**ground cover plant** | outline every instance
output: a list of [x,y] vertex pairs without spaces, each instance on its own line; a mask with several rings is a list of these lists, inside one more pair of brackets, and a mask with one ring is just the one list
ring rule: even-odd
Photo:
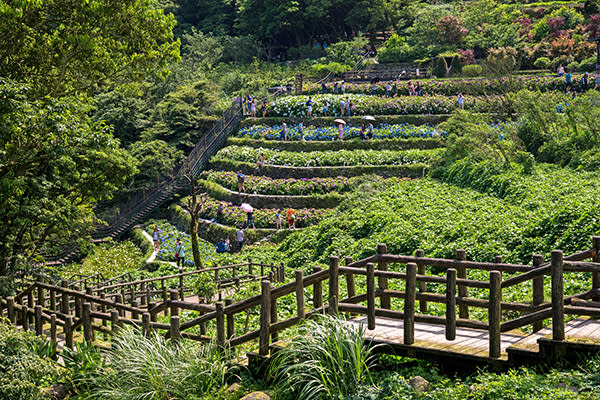
[[[403,138],[411,138],[415,137],[422,138],[445,136],[445,132],[439,131],[434,127],[427,125],[422,125],[418,126],[410,124],[380,124],[373,128],[373,139],[380,139]],[[339,133],[337,127],[333,125],[329,127],[322,127],[304,126],[289,124],[287,128],[286,140],[297,141],[301,140],[314,141],[330,141],[339,140]],[[259,125],[243,128],[238,132],[237,136],[255,139],[282,140],[282,126],[278,125],[269,126]],[[351,126],[347,125],[343,127],[343,140],[361,138],[359,126]],[[368,133],[368,121],[364,121],[365,127],[364,135]]]
[[441,149],[419,150],[404,150],[398,151],[384,150],[380,151],[370,150],[342,150],[334,152],[301,152],[277,151],[273,149],[255,148],[244,146],[229,146],[220,150],[216,155],[211,158],[211,162],[227,161],[248,162],[257,162],[262,152],[266,159],[266,164],[302,167],[325,166],[349,166],[372,165],[408,165],[422,163],[428,163],[432,158],[441,153]]
[[[409,96],[409,84],[415,85],[420,82],[423,94],[431,94],[449,96],[455,96],[459,94],[478,96],[500,94],[506,93],[507,87],[514,88],[518,91],[524,89],[534,91],[563,91],[565,87],[565,78],[548,74],[549,75],[516,76],[489,78],[475,78],[429,79],[407,81],[405,80],[396,81],[396,96]],[[344,82],[345,92],[349,94],[361,94],[372,95],[372,83],[360,83]],[[308,83],[303,88],[303,93],[307,95],[322,94],[321,84]],[[376,95],[385,96],[388,82],[375,83]],[[583,74],[573,74],[573,81],[578,89],[579,82]],[[328,83],[328,93],[332,93],[332,83]],[[388,95],[393,95],[392,90],[388,90]]]
[[[408,96],[400,96],[393,98],[355,94],[343,96],[339,95],[324,95],[320,94],[312,96],[313,104],[312,116],[341,116],[340,101],[346,103],[348,98],[352,104],[351,115],[386,115],[409,114],[448,114],[459,108],[457,98],[440,95]],[[307,117],[307,108],[306,103],[310,97],[305,95],[278,98],[268,106],[267,117]],[[484,97],[478,96],[464,96],[464,108],[476,112],[491,112],[495,110],[500,99],[493,96]],[[323,104],[328,103],[327,113],[323,113]],[[348,115],[345,109],[343,115]]]
[[[307,178],[297,179],[293,178],[279,179],[275,179],[263,176],[245,176],[244,186],[247,193],[255,193],[269,195],[301,195],[322,194],[334,192],[341,193],[346,193],[356,188],[362,179],[357,177]],[[203,178],[221,185],[233,191],[237,191],[238,187],[237,178],[237,174],[232,171],[218,171],[213,170],[202,173]]]
[[[247,217],[247,213],[241,210],[239,206],[231,202],[227,202],[210,199],[205,203],[205,210],[201,213],[201,217],[205,219],[215,220],[218,206],[223,205],[223,215],[222,223],[231,226],[241,226],[246,227]],[[287,209],[266,209],[254,209],[253,213],[254,223],[257,228],[276,229],[276,214],[281,214],[283,227],[287,227]],[[330,210],[324,209],[307,208],[305,209],[294,209],[296,216],[296,228],[302,228],[316,224],[323,219]]]
[[[187,232],[182,232],[173,226],[163,221],[159,223],[153,223],[151,222],[146,225],[146,231],[151,235],[154,229],[157,224],[160,230],[161,240],[160,248],[157,254],[157,259],[162,261],[175,262],[174,254],[177,240],[180,239],[184,248],[185,254],[184,266],[189,267],[193,267],[194,263],[192,255],[191,240],[190,236]],[[199,238],[199,250],[204,267],[209,268],[216,262],[216,247],[211,243]]]

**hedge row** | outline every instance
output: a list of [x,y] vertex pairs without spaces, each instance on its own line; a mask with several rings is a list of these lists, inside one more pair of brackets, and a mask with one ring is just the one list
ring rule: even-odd
[[[228,238],[234,244],[236,239],[237,228],[227,226],[203,220],[199,220],[198,233],[199,237],[205,240],[216,244],[220,238]],[[271,235],[270,242],[277,243],[281,242],[293,231],[285,229],[280,230],[270,229],[248,229],[244,231],[245,233],[245,242],[249,244],[257,242]],[[180,230],[189,233],[191,218],[190,214],[177,204],[174,204],[169,207],[169,222]]]
[[397,150],[420,149],[433,149],[446,146],[443,138],[424,138],[390,139],[373,139],[365,141],[358,140],[340,141],[303,141],[305,142],[293,141],[257,140],[248,138],[231,137],[227,139],[227,145],[247,146],[255,148],[263,148],[276,149],[288,151],[327,151],[350,150],[360,149],[363,150]]
[[340,176],[351,177],[372,174],[384,177],[401,177],[418,178],[423,176],[425,170],[430,167],[426,164],[418,163],[407,165],[388,165],[346,166],[320,167],[294,167],[274,165],[266,165],[257,170],[256,164],[247,162],[240,162],[229,160],[221,160],[219,161],[210,162],[207,169],[211,169],[225,171],[241,171],[247,175],[255,175],[266,176],[277,179],[280,178],[290,178],[335,177]]
[[[333,121],[339,117],[330,117],[316,116],[311,118],[284,117],[247,118],[241,122],[241,128],[257,125],[281,125],[284,121],[289,125],[294,125],[300,122],[307,124],[308,120],[312,126],[325,127],[334,125]],[[376,124],[396,124],[407,123],[417,125],[422,125],[427,124],[432,125],[436,125],[448,119],[451,114],[405,114],[403,115],[385,115],[376,117]],[[358,126],[365,122],[361,116],[344,117],[344,119],[349,125]]]
[[244,202],[251,204],[256,208],[294,208],[298,209],[303,208],[334,208],[343,200],[344,196],[334,192],[326,194],[302,195],[266,195],[234,192],[224,187],[217,183],[204,180],[200,180],[199,185],[205,189],[211,197],[217,200],[225,201],[240,204]]

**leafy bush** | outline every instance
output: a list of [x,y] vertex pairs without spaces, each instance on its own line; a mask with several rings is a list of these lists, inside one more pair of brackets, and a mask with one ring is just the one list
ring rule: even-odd
[[472,77],[480,76],[482,73],[483,69],[481,65],[475,64],[469,64],[462,67],[462,74],[463,76]]
[[440,149],[420,150],[383,151],[365,150],[342,150],[334,153],[330,152],[300,152],[277,151],[270,149],[230,146],[221,149],[210,161],[217,162],[221,160],[232,160],[244,162],[255,162],[262,152],[265,156],[267,164],[303,167],[318,166],[390,165],[405,165],[428,162],[431,158],[440,153]]
[[550,67],[551,61],[549,58],[545,57],[540,57],[535,60],[534,65],[536,68],[543,69],[547,69]]
[[319,76],[324,75],[328,73],[332,73],[335,75],[339,75],[352,69],[352,67],[348,65],[335,62],[331,62],[327,64],[316,64],[312,66],[313,71]]
[[106,373],[93,393],[101,398],[109,400],[135,400],[143,398],[150,398],[158,400],[201,398],[222,388],[225,383],[225,376],[231,369],[225,353],[212,344],[199,345],[191,343],[179,346],[172,344],[157,334],[147,338],[130,329],[126,329],[114,340],[113,345],[106,358]]
[[36,349],[43,347],[39,338],[19,330],[0,317],[0,399],[5,400],[21,399],[26,400],[36,400],[41,398],[41,388],[48,386],[55,379],[60,375],[57,364],[51,359],[39,354]]
[[119,275],[123,273],[137,270],[142,267],[145,261],[144,254],[132,241],[112,242],[101,244],[95,247],[92,253],[87,256],[83,261],[81,265],[73,264],[63,270],[62,274],[65,275],[79,274],[85,276],[100,274],[106,279]]
[[395,33],[391,35],[391,36],[378,51],[377,58],[379,62],[384,63],[398,63],[408,61],[412,58],[411,50],[410,46],[406,42],[404,38]]
[[450,69],[451,74],[455,75],[459,75],[462,71],[463,66],[458,55],[457,55],[452,58],[451,62]]
[[[445,136],[444,131],[440,132],[434,127],[427,125],[416,126],[411,124],[396,124],[392,125],[384,124],[379,124],[373,131],[373,139],[380,139],[418,137],[434,137]],[[301,134],[299,125],[289,125],[287,131],[287,140],[296,141],[303,139],[309,141],[334,141],[338,139],[338,131],[336,127],[332,126],[323,128],[310,126],[303,126]],[[255,139],[263,139],[276,140],[281,139],[280,134],[282,128],[278,125],[271,126],[255,125],[254,126],[240,129],[237,135],[243,137],[249,137]],[[360,138],[360,128],[356,126],[351,126],[347,125],[343,127],[344,135],[344,139],[349,139]]]
[[301,327],[298,335],[291,339],[289,344],[274,354],[270,369],[270,374],[275,380],[277,399],[315,400],[341,398],[347,395],[354,393],[361,384],[371,383],[371,375],[369,370],[374,364],[372,349],[364,344],[364,330],[363,326],[356,328],[348,325],[345,321],[326,316],[321,316],[315,321],[309,320]]
[[447,72],[448,68],[446,61],[444,57],[437,57],[434,62],[432,73],[437,77],[445,77]]

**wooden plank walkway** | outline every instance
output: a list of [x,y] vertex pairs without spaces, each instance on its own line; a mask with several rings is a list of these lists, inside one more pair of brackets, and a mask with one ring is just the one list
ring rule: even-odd
[[[415,329],[414,333],[415,341],[413,345],[405,345],[403,338],[403,320],[376,317],[376,329],[367,331],[367,320],[365,316],[348,321],[349,324],[362,325],[365,329],[365,336],[371,343],[389,346],[400,354],[407,354],[418,358],[455,359],[465,359],[486,364],[499,362],[503,364],[508,362],[511,354],[518,354],[522,356],[535,357],[541,356],[538,340],[542,339],[546,340],[551,339],[552,332],[551,328],[545,328],[535,333],[529,335],[516,331],[501,333],[501,356],[497,359],[490,359],[489,354],[489,336],[487,331],[456,327],[456,339],[452,341],[447,340],[445,336],[445,326],[426,323],[415,323]],[[597,346],[600,350],[600,321],[594,319],[580,318],[568,322],[565,327],[565,344],[583,344]]]

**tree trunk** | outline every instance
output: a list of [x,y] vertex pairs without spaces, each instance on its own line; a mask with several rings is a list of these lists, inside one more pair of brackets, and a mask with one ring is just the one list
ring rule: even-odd
[[192,249],[193,259],[197,269],[203,269],[199,248],[198,233],[198,215],[192,215],[190,228],[191,236]]

